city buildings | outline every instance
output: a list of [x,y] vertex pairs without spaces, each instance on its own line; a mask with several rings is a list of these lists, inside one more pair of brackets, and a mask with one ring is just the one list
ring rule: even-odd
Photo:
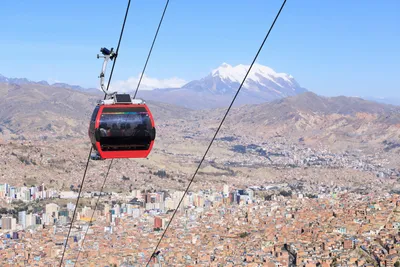
[[[153,266],[233,266],[245,263],[249,266],[330,266],[334,264],[341,266],[366,266],[370,263],[392,266],[400,259],[400,196],[395,194],[365,195],[343,191],[335,193],[319,194],[310,197],[299,192],[286,193],[284,185],[256,186],[245,188],[236,188],[227,185],[220,188],[214,188],[187,193],[173,221],[169,220],[184,192],[163,190],[158,192],[132,192],[127,195],[113,195],[101,199],[101,209],[94,209],[93,205],[80,207],[72,228],[65,256],[65,266],[74,265],[78,253],[80,266],[144,266],[168,224],[169,228],[158,248],[159,253],[152,259]],[[1,219],[0,266],[10,266],[28,264],[55,265],[59,263],[72,215],[74,204],[59,205],[55,203],[45,204],[41,212],[35,213],[20,211],[16,218],[3,214]]]

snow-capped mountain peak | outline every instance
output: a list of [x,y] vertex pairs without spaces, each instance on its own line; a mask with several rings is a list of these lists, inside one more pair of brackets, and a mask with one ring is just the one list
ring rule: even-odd
[[[250,84],[251,82],[262,83],[262,79],[267,79],[277,84],[278,86],[283,87],[279,82],[280,78],[290,84],[292,84],[293,77],[285,73],[279,73],[275,72],[272,68],[255,63],[252,68],[245,82],[245,86]],[[224,62],[222,65],[212,71],[211,75],[214,77],[218,77],[222,80],[229,80],[232,82],[236,82],[241,83],[251,65],[246,65],[240,64],[234,67]]]
[[[291,75],[284,73],[279,73],[269,67],[256,63],[255,63],[246,79],[242,89],[242,97],[244,94],[265,101],[269,101],[271,100],[298,94],[307,91],[307,90],[301,87]],[[241,64],[234,66],[227,63],[224,63],[217,68],[211,71],[209,75],[201,79],[190,82],[181,88],[187,90],[193,90],[197,92],[209,92],[213,94],[224,95],[229,95],[234,94],[243,80],[250,66]]]

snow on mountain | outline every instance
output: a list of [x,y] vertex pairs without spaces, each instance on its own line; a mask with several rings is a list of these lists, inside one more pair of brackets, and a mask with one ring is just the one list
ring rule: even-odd
[[[139,96],[151,100],[160,101],[183,106],[189,108],[200,109],[222,107],[228,106],[233,96],[236,92],[245,76],[250,66],[248,65],[242,65],[232,66],[226,63],[224,63],[216,69],[212,70],[210,74],[203,78],[189,82],[181,87],[139,91]],[[308,91],[301,87],[292,76],[284,73],[278,73],[269,67],[258,64],[254,64],[235,103],[235,106],[246,104],[257,104],[303,93]]]
[[[272,68],[255,63],[245,81],[243,88],[244,94],[248,94],[260,97],[266,101],[294,95],[308,91],[301,87],[292,76],[285,73],[277,73]],[[250,66],[241,64],[236,66],[232,66],[224,62],[222,65],[215,69],[206,77],[202,79],[190,82],[181,88],[199,91],[209,91],[215,94],[230,94],[236,91],[244,78]]]
[[[267,79],[273,82],[279,86],[284,87],[283,85],[279,83],[279,80],[283,80],[290,84],[292,84],[291,80],[293,77],[284,73],[277,73],[272,69],[266,66],[255,63],[248,76],[244,84],[245,87],[251,87],[251,82],[257,83],[266,86],[262,83],[263,79]],[[232,82],[236,82],[241,83],[251,65],[243,65],[241,64],[234,67],[224,62],[221,66],[213,70],[211,74],[214,77],[218,77],[224,80],[229,80]]]
[[[250,66],[241,64],[236,66],[232,66],[224,62],[222,65],[213,70],[205,77],[185,84],[184,80],[175,78],[163,80],[155,79],[144,76],[141,89],[139,90],[138,97],[150,100],[165,102],[170,104],[174,104],[194,109],[201,109],[223,107],[228,106],[233,97],[245,76]],[[253,66],[238,97],[235,102],[235,106],[246,104],[258,104],[299,94],[308,91],[301,87],[291,75],[284,73],[279,73],[269,67],[256,63]],[[112,87],[120,92],[131,92],[136,88],[137,78],[135,77],[122,82],[120,81],[113,83]],[[59,83],[51,85],[58,87],[69,88],[81,91],[89,91],[78,86]],[[3,80],[10,83],[32,82],[28,80],[11,80],[0,75],[0,82]],[[93,89],[93,92],[99,92],[99,89]]]

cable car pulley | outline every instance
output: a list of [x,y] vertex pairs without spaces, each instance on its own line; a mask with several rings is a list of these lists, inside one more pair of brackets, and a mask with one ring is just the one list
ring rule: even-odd
[[90,158],[94,160],[116,158],[146,158],[150,152],[153,146],[156,134],[154,120],[150,110],[143,99],[136,99],[127,94],[118,94],[118,92],[110,92],[105,88],[104,83],[105,73],[108,61],[116,58],[117,54],[112,49],[100,48],[101,56],[97,54],[97,58],[104,58],[101,72],[99,77],[101,89],[105,94],[105,99],[99,101],[92,114],[88,132],[93,148],[93,152]]

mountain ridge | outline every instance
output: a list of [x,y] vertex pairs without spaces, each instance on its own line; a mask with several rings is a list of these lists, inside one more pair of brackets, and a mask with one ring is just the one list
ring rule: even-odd
[[[236,66],[232,66],[224,62],[223,64],[201,79],[191,81],[179,88],[158,89],[151,91],[142,91],[141,93],[144,97],[155,100],[160,100],[194,109],[207,109],[228,106],[243,80],[250,66],[240,64]],[[245,104],[258,104],[305,92],[308,90],[302,87],[292,76],[285,73],[277,73],[271,68],[255,63],[244,83],[240,93],[240,97],[235,104],[236,107]],[[202,99],[202,103],[198,102]]]
[[[17,133],[37,129],[53,128],[55,132],[66,134],[86,134],[87,122],[97,101],[104,95],[99,91],[95,93],[78,91],[73,89],[57,87],[47,85],[31,84],[12,85],[0,83],[0,92],[4,97],[0,99],[0,125]],[[237,121],[251,121],[270,124],[279,124],[295,120],[302,120],[306,118],[335,116],[344,117],[349,116],[354,118],[368,114],[380,122],[392,125],[400,124],[400,107],[386,104],[372,102],[358,98],[341,96],[335,97],[324,97],[311,92],[306,92],[301,94],[255,105],[249,104],[234,108],[228,117],[238,118]],[[183,120],[190,117],[204,117],[204,110],[199,111],[187,109],[181,106],[160,102],[156,102],[149,100],[148,103],[154,114],[157,124],[173,119]],[[226,110],[224,107],[207,111],[207,118],[221,117]]]
[[[240,64],[234,67],[224,62],[221,66],[211,71],[209,75],[200,79],[189,82],[178,88],[158,88],[151,90],[139,90],[138,97],[148,100],[176,105],[186,108],[198,110],[225,107],[229,105],[241,82],[240,78],[244,78],[245,72],[249,66]],[[253,68],[240,93],[234,104],[235,107],[248,104],[260,104],[277,100],[309,91],[299,85],[295,79],[291,75],[284,73],[276,73],[273,69],[256,63]],[[96,94],[102,94],[101,90],[94,88],[85,88],[78,85],[72,85],[65,83],[55,83],[51,84],[43,80],[37,82],[24,78],[8,78],[0,74],[0,83],[21,85],[25,84],[53,86],[53,87],[69,89]],[[400,99],[380,97],[354,97],[378,103],[400,106]],[[267,81],[261,81],[262,85],[269,81],[272,87],[269,91],[261,90],[254,83],[255,80],[260,81],[260,73],[273,77]],[[288,89],[276,92],[275,87],[279,87],[278,83],[282,86],[280,78],[289,82]],[[232,74],[223,72],[228,69],[237,70]],[[250,90],[246,90],[246,86],[250,86]]]
[[[206,109],[227,106],[239,87],[250,66],[241,64],[234,66],[224,63],[212,71],[209,75],[198,80],[191,81],[178,88],[159,89],[149,90],[140,90],[139,95],[149,100],[160,101],[193,109]],[[306,89],[301,87],[298,83],[292,76],[285,73],[277,73],[272,68],[256,63],[248,75],[241,91],[241,97],[234,106],[239,106],[243,104],[256,104],[298,94],[307,91]],[[4,82],[18,85],[31,83],[45,85],[51,85],[45,81],[34,82],[24,78],[7,78],[0,75],[0,82]],[[77,85],[71,85],[64,83],[55,83],[50,86],[64,88],[68,88],[80,91],[100,91],[97,89],[86,89]],[[112,88],[114,90],[119,88]]]
[[0,83],[13,84],[18,85],[27,84],[31,84],[44,85],[62,88],[71,89],[84,92],[93,92],[100,91],[99,89],[93,88],[85,88],[78,85],[72,85],[65,83],[58,82],[50,84],[48,81],[42,80],[37,82],[30,80],[26,78],[10,78],[0,74]]

